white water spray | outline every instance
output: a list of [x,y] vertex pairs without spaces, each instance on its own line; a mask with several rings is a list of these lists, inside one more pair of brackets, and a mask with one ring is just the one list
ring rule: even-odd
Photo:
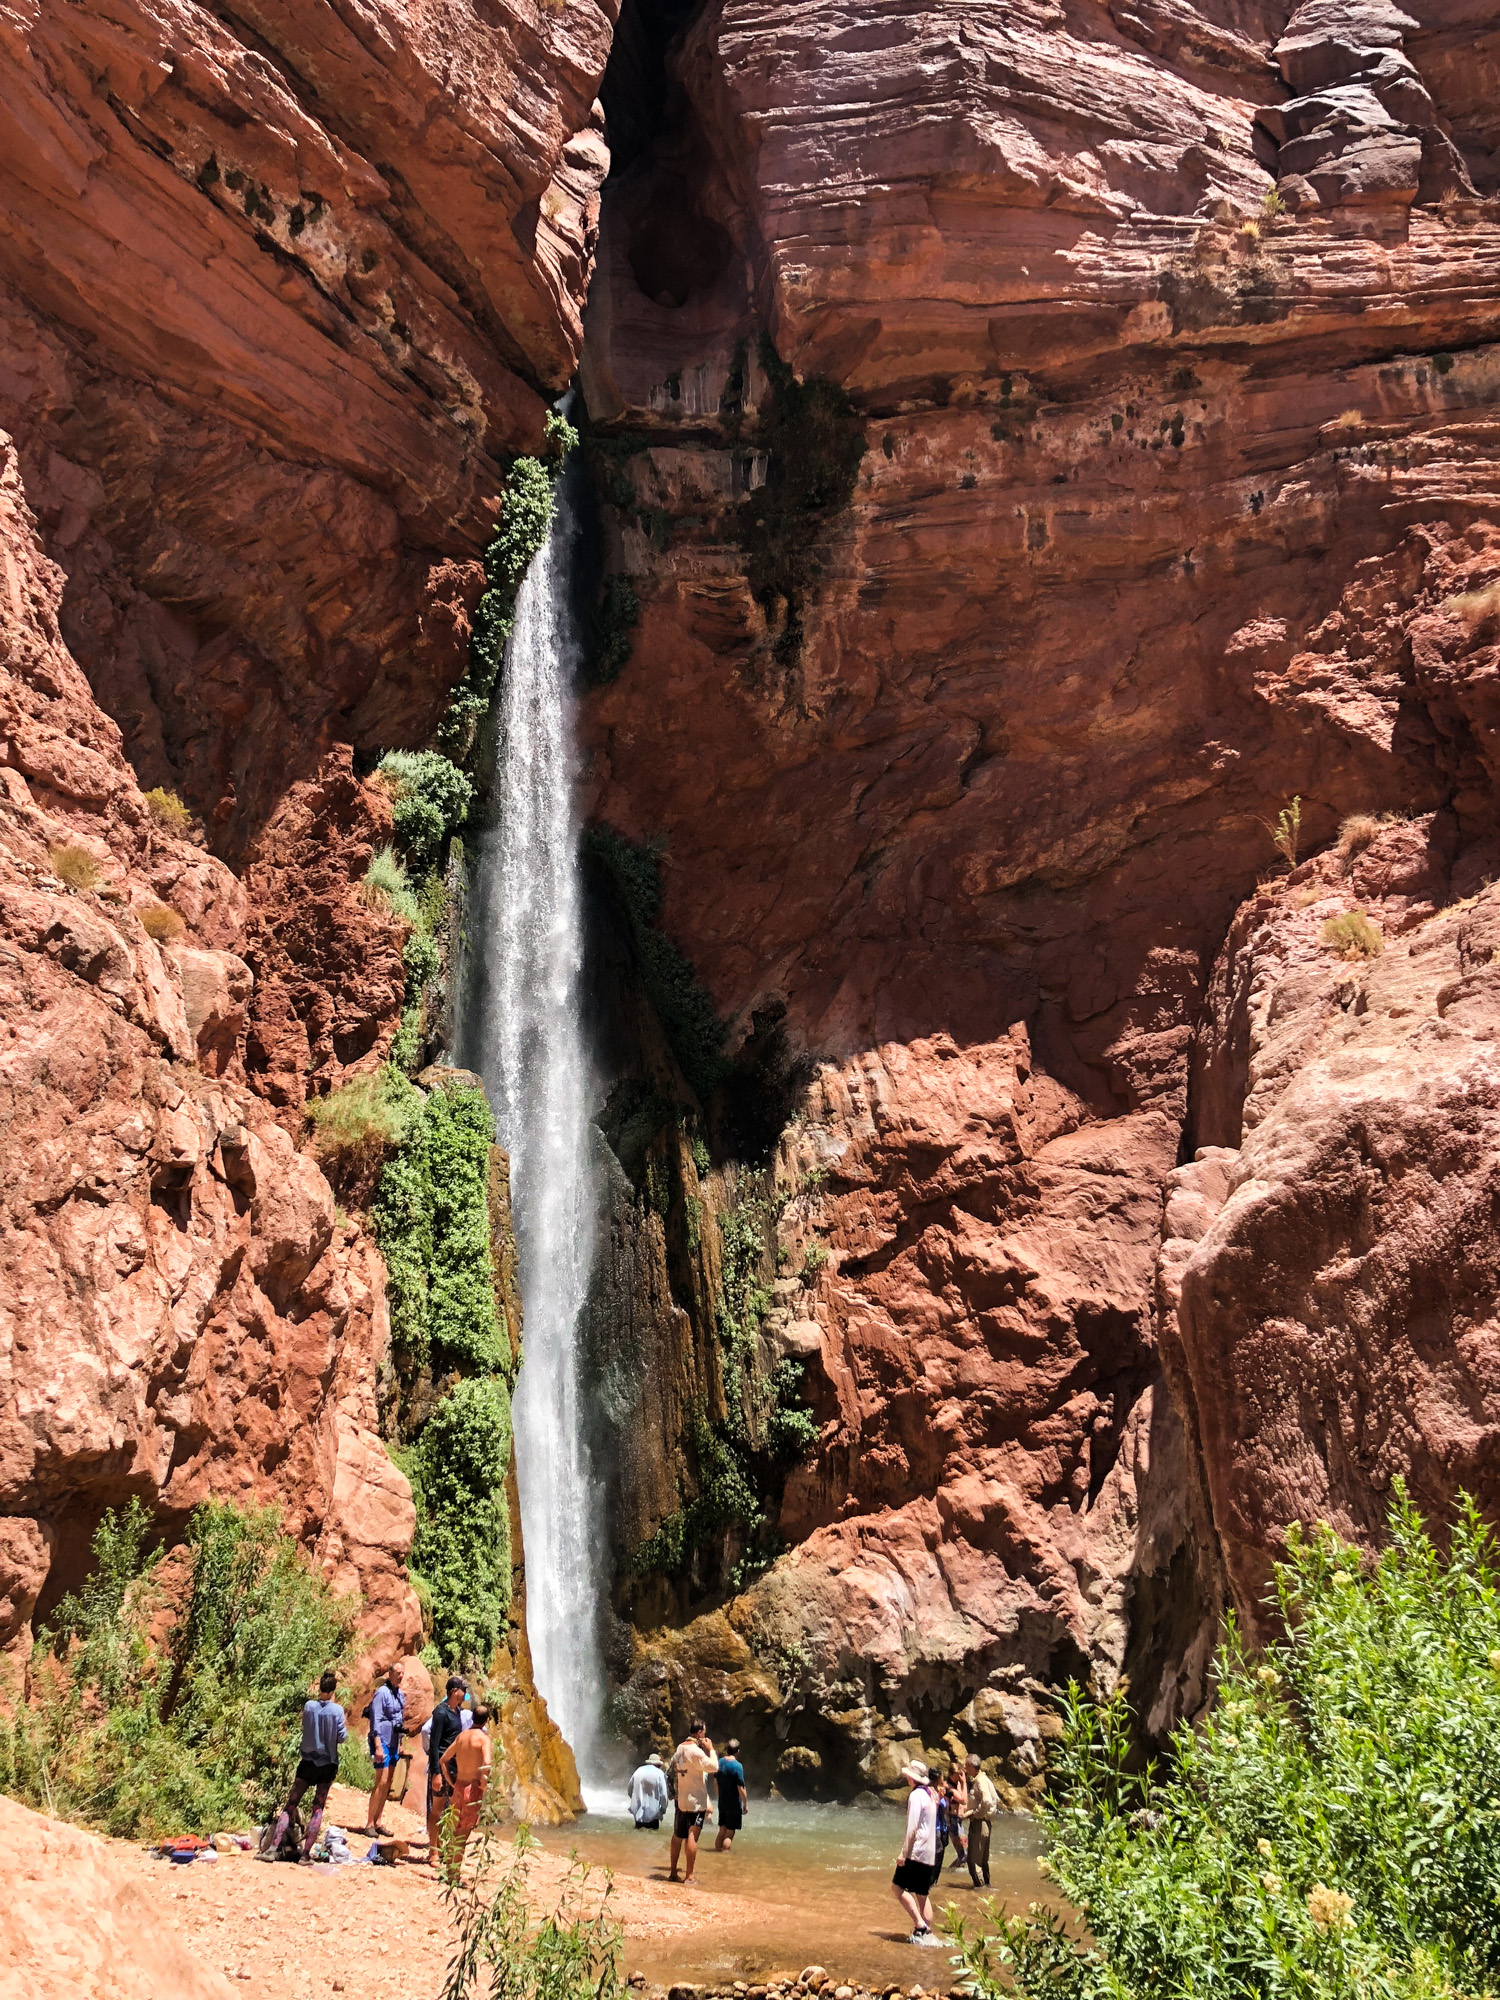
[[467,1038],[496,1114],[498,1139],[510,1155],[523,1310],[523,1360],[513,1409],[527,1580],[526,1616],[537,1685],[585,1773],[594,1765],[603,1679],[598,1626],[599,1493],[589,1460],[580,1385],[579,1330],[594,1253],[596,1208],[589,1126],[590,1071],[582,1034],[579,992],[582,950],[573,708],[578,649],[567,598],[572,523],[560,480],[552,532],[522,581],[504,673],[491,831],[481,849],[473,949],[480,959],[477,1004],[470,1000]]

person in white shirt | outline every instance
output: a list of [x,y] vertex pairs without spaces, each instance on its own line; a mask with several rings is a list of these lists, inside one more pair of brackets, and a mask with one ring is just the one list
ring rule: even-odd
[[976,1889],[981,1886],[990,1886],[990,1857],[991,1823],[1000,1810],[999,1794],[993,1780],[983,1771],[977,1755],[970,1755],[966,1763],[970,1813],[967,1864],[972,1884]]
[[901,1772],[909,1787],[906,1830],[893,1879],[893,1892],[913,1923],[911,1942],[921,1943],[932,1940],[932,1911],[928,1893],[938,1874],[937,1801],[931,1786],[928,1768],[924,1762],[912,1761]]
[[693,1718],[688,1738],[677,1747],[673,1761],[676,1779],[676,1810],[670,1850],[670,1881],[678,1881],[678,1858],[686,1844],[686,1869],[682,1879],[685,1886],[693,1883],[698,1841],[703,1826],[712,1815],[710,1792],[716,1795],[718,1761],[702,1718]]
[[654,1830],[660,1826],[669,1802],[669,1796],[663,1760],[653,1752],[630,1778],[627,1798],[634,1824],[638,1830]]

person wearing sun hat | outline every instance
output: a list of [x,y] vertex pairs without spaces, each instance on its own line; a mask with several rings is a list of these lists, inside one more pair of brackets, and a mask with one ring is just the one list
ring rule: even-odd
[[937,1805],[926,1763],[915,1759],[900,1771],[909,1788],[906,1830],[893,1879],[893,1892],[913,1923],[911,1942],[919,1944],[932,1940],[932,1911],[928,1893],[938,1874]]

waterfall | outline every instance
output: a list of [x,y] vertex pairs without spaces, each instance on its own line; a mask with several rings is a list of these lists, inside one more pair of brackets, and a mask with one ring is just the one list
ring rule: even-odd
[[594,1248],[596,1215],[589,1117],[591,1079],[580,1014],[581,930],[574,698],[579,651],[567,591],[574,525],[561,479],[551,534],[523,579],[504,669],[490,831],[482,843],[470,933],[471,973],[465,1016],[466,1059],[482,1073],[510,1163],[523,1309],[523,1360],[513,1407],[527,1582],[526,1613],[536,1683],[584,1772],[593,1766],[603,1682],[599,1634],[601,1507],[585,1434],[578,1343]]

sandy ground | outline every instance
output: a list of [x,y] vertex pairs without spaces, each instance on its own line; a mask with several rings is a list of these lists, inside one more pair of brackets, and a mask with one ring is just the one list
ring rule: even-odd
[[[314,2000],[345,1993],[375,2000],[437,2000],[451,1951],[450,1923],[435,1871],[425,1864],[425,1829],[417,1815],[390,1805],[382,1821],[393,1834],[418,1842],[413,1860],[393,1867],[349,1866],[327,1869],[261,1863],[248,1853],[180,1867],[139,1853],[138,1864],[165,1922],[209,1966],[267,2000]],[[753,1920],[758,1906],[737,1898],[701,1898],[661,1881],[618,1881],[610,1905],[627,1938],[626,1965],[631,1940],[664,1941],[724,1920]],[[532,1855],[531,1902],[538,1910],[555,1899],[568,1869],[566,1828],[542,1833],[542,1850]],[[350,1831],[352,1848],[363,1851],[352,1835],[364,1824],[365,1794],[337,1785],[329,1802],[332,1820]],[[510,1850],[500,1842],[502,1864]]]

